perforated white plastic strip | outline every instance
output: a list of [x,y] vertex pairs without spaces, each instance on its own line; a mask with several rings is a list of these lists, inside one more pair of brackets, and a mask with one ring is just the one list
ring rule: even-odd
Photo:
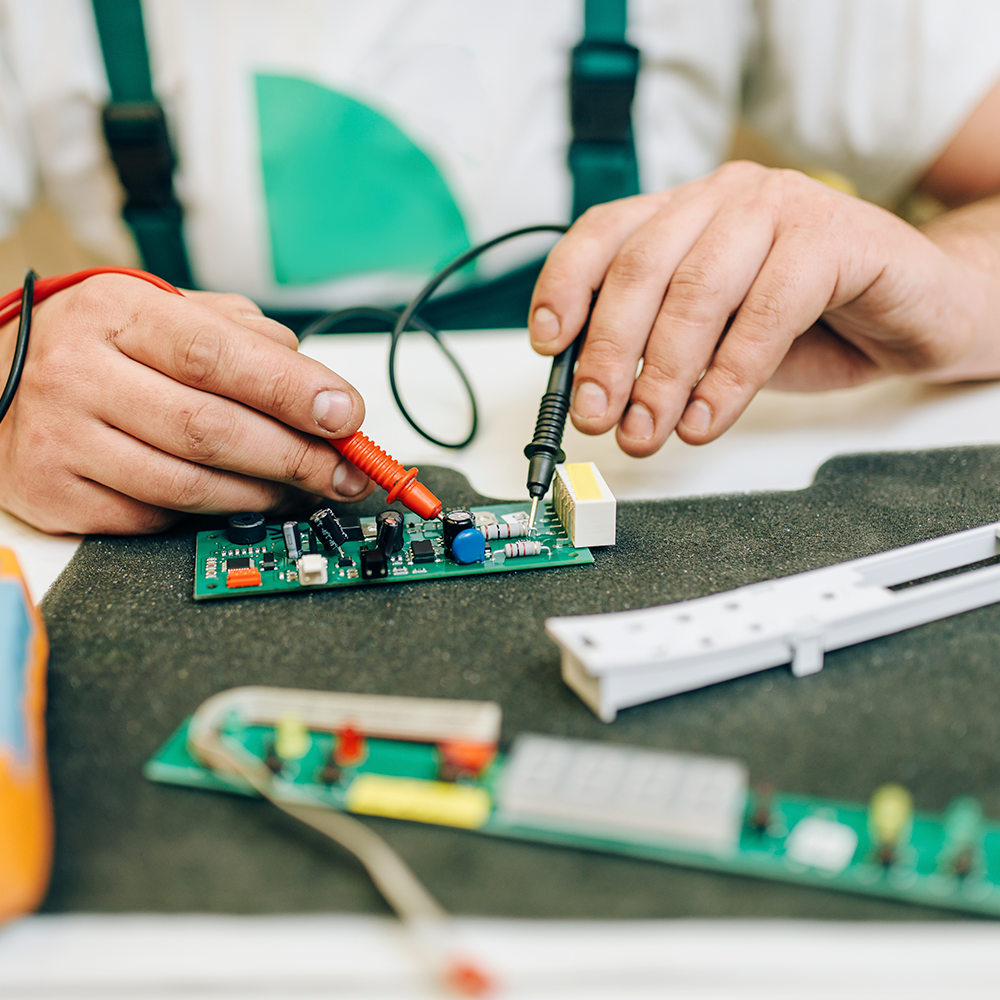
[[619,709],[787,663],[798,677],[820,671],[825,652],[1000,601],[1000,565],[992,565],[894,591],[888,588],[973,564],[1000,554],[997,523],[885,552],[884,553],[714,595],[654,608],[598,615],[551,618],[546,623],[547,634],[562,648],[562,677],[603,721],[611,722]]

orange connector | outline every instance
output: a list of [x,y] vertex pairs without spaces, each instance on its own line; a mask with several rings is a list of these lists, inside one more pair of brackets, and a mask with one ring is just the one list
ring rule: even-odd
[[48,643],[42,619],[30,600],[13,551],[0,547],[0,921],[31,911],[41,902],[49,881],[53,841],[51,799],[45,755],[44,710]]
[[425,520],[436,518],[442,511],[442,502],[416,479],[418,469],[404,470],[399,463],[359,431],[345,438],[329,441],[341,454],[364,472],[389,494],[387,499],[390,504],[398,499],[409,509]]

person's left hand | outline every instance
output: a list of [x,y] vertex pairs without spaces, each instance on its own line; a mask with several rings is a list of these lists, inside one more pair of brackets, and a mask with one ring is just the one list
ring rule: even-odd
[[594,291],[599,290],[575,378],[571,417],[578,430],[598,435],[617,425],[617,439],[624,452],[641,458],[657,451],[673,431],[692,445],[712,441],[730,427],[762,386],[808,391],[848,386],[892,373],[978,378],[1000,372],[996,335],[984,325],[996,294],[988,270],[945,250],[921,232],[886,211],[797,173],[734,161],[701,180],[658,194],[637,196],[593,208],[582,216],[551,252],[536,285],[528,322],[534,348],[549,356],[563,350],[584,326]]

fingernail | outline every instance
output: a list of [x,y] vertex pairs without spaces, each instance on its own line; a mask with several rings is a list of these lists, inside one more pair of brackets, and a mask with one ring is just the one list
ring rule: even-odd
[[651,415],[647,408],[641,403],[634,403],[629,406],[621,426],[624,435],[635,440],[648,440],[654,435],[654,423]]
[[604,416],[608,408],[608,398],[603,388],[594,382],[581,382],[574,391],[572,401],[572,408],[574,415],[586,419],[598,418]]
[[258,320],[264,318],[265,318],[261,310],[253,310],[245,309],[239,313],[241,318],[254,319]]
[[316,395],[312,410],[313,419],[320,428],[332,432],[340,430],[351,417],[353,410],[353,401],[347,393],[337,390],[326,390]]
[[548,307],[539,307],[533,314],[530,325],[530,332],[533,343],[540,345],[546,344],[556,339],[560,332],[560,323],[558,318]]
[[704,433],[710,428],[713,416],[711,408],[704,400],[696,399],[690,402],[683,415],[681,422],[690,429],[698,433]]
[[368,476],[350,462],[345,460],[339,463],[334,471],[332,481],[333,489],[342,496],[354,496],[362,492],[368,484],[369,480]]

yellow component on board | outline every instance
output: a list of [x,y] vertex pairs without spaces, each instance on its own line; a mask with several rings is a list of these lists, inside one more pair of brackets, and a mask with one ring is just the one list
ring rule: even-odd
[[288,761],[298,760],[305,756],[311,746],[311,738],[309,732],[300,718],[292,713],[282,717],[276,724],[274,750],[277,756],[283,760]]
[[48,655],[48,643],[42,619],[30,599],[13,552],[0,547],[0,921],[31,911],[40,903],[48,885],[52,853],[52,818],[50,790],[45,756],[45,677]]
[[347,790],[346,805],[351,812],[389,817],[427,823],[473,829],[482,826],[490,815],[491,799],[485,789],[446,782],[390,777],[373,774],[362,774],[353,781]]
[[901,835],[912,819],[913,809],[912,797],[907,789],[897,783],[890,783],[881,786],[874,792],[869,802],[869,821],[877,844],[889,846],[895,845],[900,839]]

